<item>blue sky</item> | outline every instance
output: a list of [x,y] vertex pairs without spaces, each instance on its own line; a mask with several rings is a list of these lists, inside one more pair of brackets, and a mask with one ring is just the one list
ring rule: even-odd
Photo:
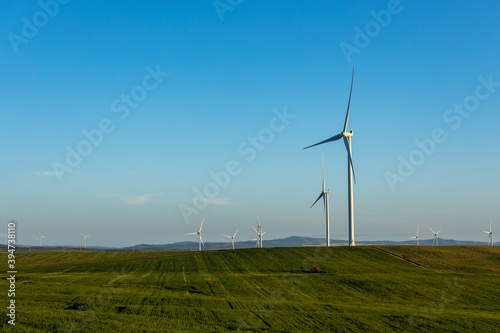
[[[488,241],[483,231],[500,224],[499,188],[500,150],[500,47],[498,42],[500,4],[459,1],[452,5],[433,1],[353,1],[348,4],[338,1],[292,2],[248,1],[208,1],[71,1],[64,3],[49,0],[29,3],[8,1],[2,5],[0,105],[1,164],[0,221],[18,220],[18,241],[23,244],[37,244],[36,236],[42,231],[45,245],[82,244],[81,232],[88,234],[87,245],[126,246],[142,243],[157,244],[196,239],[183,234],[196,231],[204,216],[203,240],[226,241],[221,233],[230,234],[240,228],[236,241],[255,238],[251,226],[259,215],[268,239],[298,235],[324,237],[324,217],[321,205],[309,208],[321,191],[321,155],[325,157],[326,181],[330,194],[331,238],[347,240],[347,166],[345,149],[340,141],[305,150],[301,149],[342,131],[353,66],[355,75],[348,131],[354,129],[353,158],[357,181],[355,192],[355,240],[406,240],[420,227],[422,238],[432,238],[427,226],[442,230],[441,237]],[[209,174],[226,170],[229,164],[232,173],[217,186]],[[194,206],[196,189],[203,193],[207,187],[212,195]],[[68,149],[82,153],[68,166]],[[82,132],[94,133],[93,144]],[[421,149],[414,141],[428,144]]]

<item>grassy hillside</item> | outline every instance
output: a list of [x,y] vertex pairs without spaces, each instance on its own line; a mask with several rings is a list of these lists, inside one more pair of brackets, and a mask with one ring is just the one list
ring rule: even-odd
[[[456,247],[452,248],[396,246],[392,247],[283,248],[235,250],[197,253],[60,253],[20,254],[17,259],[17,326],[11,332],[198,332],[243,331],[284,332],[331,331],[408,331],[491,332],[500,330],[500,315],[498,311],[500,279],[498,267],[499,249],[484,247]],[[306,272],[318,263],[323,273],[314,274]],[[8,290],[6,280],[2,279],[1,290]],[[2,330],[8,326],[3,322]]]
[[474,246],[448,246],[444,247],[424,246],[417,247],[411,246],[375,246],[375,248],[388,252],[404,260],[409,260],[417,262],[424,267],[442,272],[476,273],[485,274],[500,274],[500,247]]

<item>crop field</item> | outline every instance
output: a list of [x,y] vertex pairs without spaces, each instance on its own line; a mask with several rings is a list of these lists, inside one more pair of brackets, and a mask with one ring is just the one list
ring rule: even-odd
[[[500,247],[481,247],[368,246],[364,247],[337,247],[271,248],[197,252],[81,253],[29,253],[17,255],[16,310],[16,327],[2,321],[0,331],[5,332],[221,332],[225,331],[300,332],[391,332],[500,332]],[[9,288],[4,277],[0,287],[4,296]],[[316,265],[320,265],[321,273],[308,273]],[[1,258],[7,262],[6,254],[2,252]]]

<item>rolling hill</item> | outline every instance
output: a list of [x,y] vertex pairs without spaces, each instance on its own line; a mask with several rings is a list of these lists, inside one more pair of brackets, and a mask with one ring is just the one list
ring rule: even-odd
[[[462,247],[367,246],[363,247],[314,247],[229,250],[222,251],[153,253],[139,252],[29,253],[17,255],[17,326],[11,332],[208,332],[235,331],[292,332],[319,331],[323,332],[372,331],[384,332],[395,331],[491,332],[500,330],[500,315],[498,311],[500,276],[500,247]],[[318,264],[322,273],[308,273]],[[2,287],[7,290],[6,280],[2,278]],[[5,330],[7,324],[3,321],[1,328]]]

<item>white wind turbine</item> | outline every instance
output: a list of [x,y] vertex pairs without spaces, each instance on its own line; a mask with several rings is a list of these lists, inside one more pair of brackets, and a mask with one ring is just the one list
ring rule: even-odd
[[428,225],[428,227],[434,235],[433,245],[434,245],[438,246],[438,235],[441,230],[441,228],[438,232],[434,232]]
[[412,239],[416,239],[416,244],[418,247],[419,243],[419,237],[418,233],[419,231],[419,227],[417,227],[417,231],[416,236],[409,238]]
[[39,236],[36,238],[39,239],[40,243],[40,247],[42,247],[42,238],[47,238],[44,236],[39,232]]
[[266,232],[262,232],[262,226],[261,226],[259,218],[258,219],[258,227],[259,228],[255,229],[252,224],[252,227],[256,233],[257,234],[257,238],[252,240],[256,240],[257,242],[257,247],[263,248],[262,247],[262,237],[267,231]]
[[492,225],[490,220],[490,227],[489,231],[483,231],[488,234],[489,234],[489,240],[490,246],[493,246],[493,238],[492,233],[493,235],[491,228],[492,230]]
[[234,239],[236,235],[239,230],[239,228],[234,234],[233,236],[230,236],[223,234],[223,236],[227,237],[232,239],[232,248],[234,251]]
[[256,230],[252,224],[252,227],[256,233],[257,235],[256,239],[251,239],[257,241],[256,246],[257,248],[261,247],[261,235],[259,231],[260,230],[260,226],[259,225],[258,230],[257,228]]
[[84,244],[84,248],[86,248],[86,238],[91,235],[84,235],[82,232],[81,234],[83,237]]
[[325,181],[324,162],[324,158],[323,161],[323,184],[322,191],[318,198],[316,200],[311,206],[310,208],[312,208],[319,200],[319,199],[323,198],[324,205],[324,209],[326,214],[326,242],[327,246],[330,246],[330,237],[329,216],[329,198],[328,200],[329,194],[329,190],[325,190]]
[[201,235],[202,225],[203,227],[204,218],[203,218],[198,232],[192,233],[188,233],[184,235],[198,235],[199,237],[199,251],[201,251],[201,249],[202,243],[204,247],[204,245]]
[[353,130],[347,133],[347,127],[348,123],[353,84],[354,68],[352,72],[352,77],[350,89],[350,93],[348,103],[345,121],[344,126],[342,132],[332,137],[320,142],[310,146],[303,148],[305,149],[325,143],[336,141],[342,138],[344,142],[347,151],[348,173],[348,196],[349,234],[349,246],[355,246],[354,235],[354,220],[353,197],[353,176],[355,183],[355,178],[352,160],[352,151],[351,140],[353,136]]

